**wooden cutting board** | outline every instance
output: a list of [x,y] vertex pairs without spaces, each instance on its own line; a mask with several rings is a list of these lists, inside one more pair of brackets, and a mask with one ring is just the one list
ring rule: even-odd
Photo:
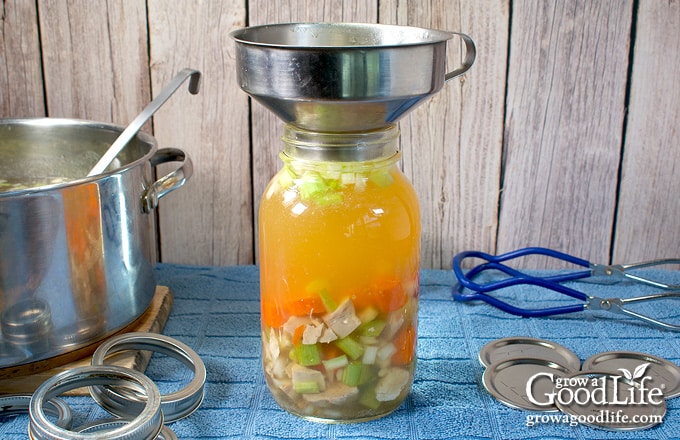
[[[60,372],[76,367],[90,365],[91,356],[102,341],[92,344],[72,352],[41,361],[28,364],[0,369],[0,395],[7,394],[32,394],[39,385],[49,378]],[[173,303],[173,295],[169,288],[164,286],[157,286],[151,305],[144,314],[131,324],[116,334],[136,331],[161,333],[168,319]],[[151,351],[134,351],[130,350],[114,354],[108,358],[111,363],[144,372],[152,355]],[[65,394],[76,395],[88,395],[87,389],[77,389]]]

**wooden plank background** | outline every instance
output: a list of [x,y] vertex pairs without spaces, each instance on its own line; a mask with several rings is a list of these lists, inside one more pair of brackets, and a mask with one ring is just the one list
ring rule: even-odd
[[[278,168],[282,123],[237,88],[233,44],[227,33],[247,25],[296,21],[357,21],[419,26],[467,33],[475,40],[479,56],[469,73],[446,83],[444,89],[400,122],[404,169],[419,193],[423,215],[423,268],[448,268],[454,253],[471,248],[496,253],[526,246],[548,246],[599,262],[626,262],[680,256],[680,150],[676,146],[680,130],[680,87],[676,78],[680,67],[680,2],[645,0],[577,0],[547,2],[539,0],[368,0],[202,0],[5,0],[2,5],[0,44],[0,117],[70,117],[127,125],[180,68],[191,67],[203,71],[202,91],[196,97],[179,90],[144,129],[154,134],[161,147],[179,147],[189,153],[196,170],[188,185],[162,199],[158,212],[162,261],[201,265],[256,264],[257,208],[265,185]],[[463,49],[453,39],[446,54],[449,67],[459,64]],[[525,264],[542,268],[549,262],[529,259]]]

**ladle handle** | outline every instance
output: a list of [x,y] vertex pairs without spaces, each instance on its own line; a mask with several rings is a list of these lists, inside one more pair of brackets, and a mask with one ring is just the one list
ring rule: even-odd
[[188,87],[191,94],[197,94],[199,90],[201,75],[200,71],[191,69],[182,69],[170,82],[147,106],[130,124],[118,137],[87,175],[89,177],[103,173],[110,164],[125,146],[137,133],[146,122],[167,100],[179,87],[187,78],[192,77]]
[[450,32],[453,34],[458,36],[462,39],[465,44],[466,53],[462,65],[458,68],[450,72],[445,75],[445,81],[448,81],[466,72],[473,64],[476,58],[476,47],[474,42],[471,37],[465,34],[457,32]]

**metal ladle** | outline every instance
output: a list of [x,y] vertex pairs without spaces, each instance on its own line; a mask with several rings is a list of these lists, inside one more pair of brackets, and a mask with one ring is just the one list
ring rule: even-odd
[[147,106],[130,124],[118,137],[87,175],[89,177],[103,173],[115,158],[118,154],[137,133],[146,122],[167,100],[179,87],[187,78],[191,77],[188,88],[191,94],[197,94],[199,90],[201,75],[200,71],[186,68],[180,71],[164,89],[160,93],[157,97],[150,102]]

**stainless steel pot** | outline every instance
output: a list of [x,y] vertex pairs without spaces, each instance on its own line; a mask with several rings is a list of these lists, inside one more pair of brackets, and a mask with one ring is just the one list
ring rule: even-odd
[[[6,186],[0,191],[0,369],[47,359],[80,349],[123,328],[142,315],[151,303],[156,285],[153,267],[157,259],[156,231],[153,211],[161,197],[183,185],[192,173],[192,163],[183,151],[176,149],[158,149],[154,137],[139,133],[125,148],[105,173],[89,178],[83,177],[122,131],[124,127],[81,120],[44,118],[40,119],[0,119],[0,177]],[[176,169],[158,180],[154,179],[154,166],[166,162],[179,162]],[[38,186],[7,191],[8,182],[27,182]]]

